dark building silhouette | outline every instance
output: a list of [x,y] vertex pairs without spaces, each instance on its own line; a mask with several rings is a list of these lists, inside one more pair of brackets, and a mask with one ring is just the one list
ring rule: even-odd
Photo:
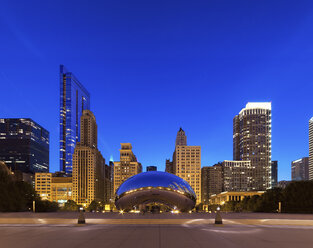
[[165,172],[172,173],[170,174],[174,174],[173,164],[174,163],[169,160],[171,159],[166,159],[166,163]]
[[157,171],[157,166],[147,166],[146,169],[147,173],[149,171]]
[[271,174],[272,180],[271,178],[272,182],[272,188],[277,187],[278,179],[278,161],[272,161],[271,164]]
[[49,132],[31,119],[29,118],[9,118],[7,119],[0,119],[0,161],[4,161],[7,166],[15,173],[21,172],[24,173],[47,172],[49,171]]

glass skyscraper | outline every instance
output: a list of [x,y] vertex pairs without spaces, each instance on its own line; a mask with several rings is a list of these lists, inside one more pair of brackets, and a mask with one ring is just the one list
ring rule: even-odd
[[68,71],[64,66],[65,65],[60,65],[60,171],[64,171],[68,174],[72,174],[72,158],[74,151],[76,143],[79,142],[80,136],[80,119],[82,115],[83,110],[90,110],[90,97],[89,93],[73,74],[73,73]]
[[49,172],[49,132],[31,119],[27,118],[8,118],[6,119],[0,119],[0,161],[4,161],[7,166],[11,168],[15,172],[33,173],[40,172]]

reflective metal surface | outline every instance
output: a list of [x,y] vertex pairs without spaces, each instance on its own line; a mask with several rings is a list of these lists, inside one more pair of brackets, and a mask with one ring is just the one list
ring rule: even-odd
[[190,185],[183,179],[175,175],[165,172],[155,171],[151,171],[138,174],[126,180],[117,190],[115,204],[118,209],[125,210],[129,210],[151,203],[160,203],[166,205],[171,208],[185,211],[194,208],[196,200],[196,196]]
[[144,172],[131,177],[124,182],[118,189],[116,193],[118,197],[122,194],[131,190],[135,190],[140,188],[151,187],[162,187],[169,188],[191,194],[196,197],[195,193],[189,184],[183,179],[175,175],[166,172],[156,171],[151,171],[147,172]]

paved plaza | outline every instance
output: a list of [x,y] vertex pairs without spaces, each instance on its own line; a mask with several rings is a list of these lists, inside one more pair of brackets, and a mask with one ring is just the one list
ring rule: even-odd
[[34,247],[38,248],[59,247],[74,248],[87,247],[147,247],[151,248],[156,247],[252,247],[282,247],[286,248],[291,247],[312,247],[313,241],[313,215],[271,214],[243,214],[222,213],[224,225],[220,226],[214,225],[214,214],[195,213],[191,214],[151,214],[141,215],[137,214],[99,213],[86,213],[86,225],[76,225],[78,213],[0,213],[0,248],[10,247],[29,248]]

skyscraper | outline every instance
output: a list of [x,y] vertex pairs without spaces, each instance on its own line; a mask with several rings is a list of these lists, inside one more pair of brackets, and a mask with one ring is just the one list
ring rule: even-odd
[[256,169],[251,166],[251,162],[249,161],[232,161],[226,160],[222,162],[223,178],[223,190],[226,191],[252,191],[254,190],[253,177],[253,171]]
[[126,180],[130,177],[142,172],[142,167],[141,163],[138,162],[136,157],[132,151],[132,147],[130,143],[121,143],[120,156],[120,161],[116,162],[114,162],[114,194],[120,185]]
[[186,146],[187,144],[187,138],[183,129],[180,127],[179,131],[177,133],[176,139],[175,146],[179,145],[182,146]]
[[313,180],[313,116],[309,121],[309,180]]
[[271,179],[272,177],[271,181],[272,187],[273,188],[277,187],[278,179],[278,161],[272,161],[271,164]]
[[[177,175],[188,182],[193,189],[196,194],[197,198],[197,203],[201,203],[201,146],[187,146],[187,138],[182,128],[181,127],[177,133],[175,144],[175,150],[173,154],[173,159],[172,166],[173,174]],[[166,160],[167,170],[169,170],[171,166],[171,162]]]
[[95,117],[92,112],[88,110],[84,110],[81,119],[80,127],[81,131],[80,142],[77,142],[73,156],[73,169],[72,173],[73,179],[73,199],[76,203],[87,207],[93,201],[103,201],[105,194],[105,161],[97,147],[97,126]]
[[302,158],[291,162],[291,177],[292,181],[307,180],[309,180],[309,159],[308,157],[304,157]]
[[13,171],[17,171],[25,173],[48,172],[49,170],[49,132],[31,119],[27,118],[10,118],[6,119],[0,119],[0,160],[4,161],[8,167],[10,167]]
[[170,159],[166,159],[165,172],[171,173],[174,174],[173,167],[173,162],[170,161]]
[[233,159],[236,160],[251,161],[251,167],[253,167],[252,179],[253,185],[253,190],[265,190],[272,187],[271,178],[271,102],[250,102],[234,117],[233,124]]
[[189,183],[189,184],[193,189],[196,194],[197,198],[197,204],[201,202],[201,146],[185,146],[177,145],[174,154],[173,162],[175,175],[180,177]]
[[80,136],[80,120],[83,110],[90,110],[90,96],[88,92],[84,87],[77,79],[72,72],[67,71],[63,65],[60,65],[60,170],[70,174],[72,173],[72,158],[74,151],[76,143],[79,142]]
[[201,172],[201,202],[205,204],[209,204],[209,199],[211,195],[221,193],[223,190],[223,175],[222,164],[220,163],[213,166],[208,166],[202,167]]

